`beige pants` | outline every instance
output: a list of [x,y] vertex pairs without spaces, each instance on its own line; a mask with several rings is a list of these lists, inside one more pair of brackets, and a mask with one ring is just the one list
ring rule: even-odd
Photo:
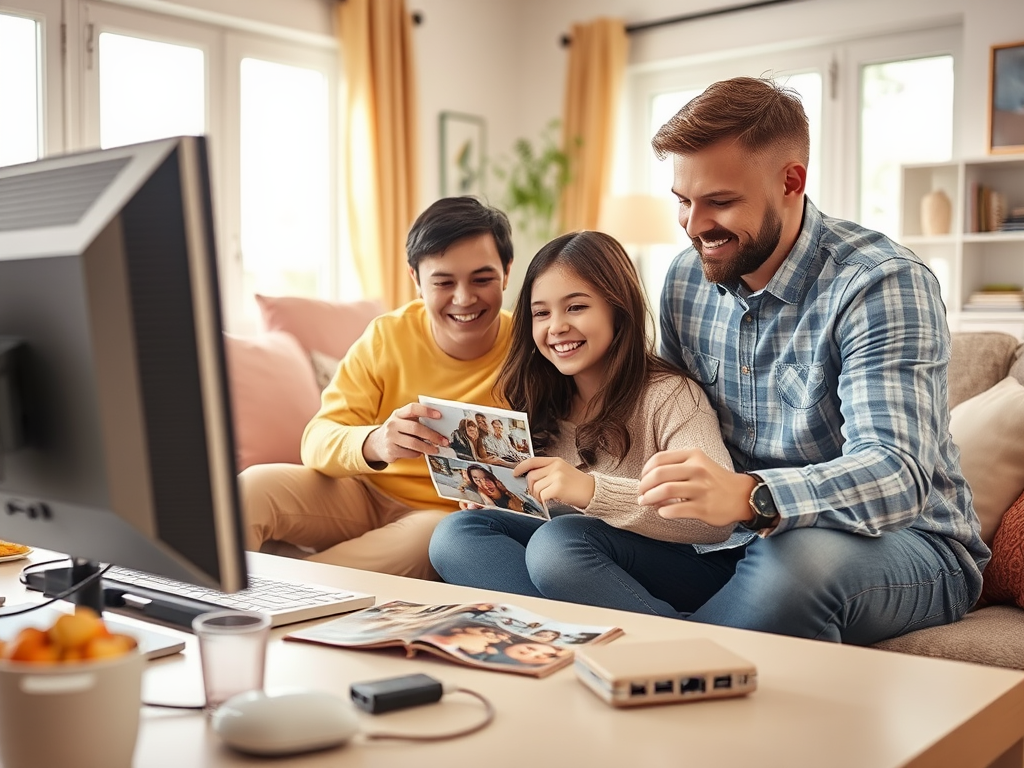
[[434,527],[447,513],[441,510],[417,510],[384,494],[371,483],[360,477],[333,478],[301,465],[283,464],[252,465],[238,476],[245,521],[246,548],[258,552],[267,542],[285,542],[314,551],[309,560],[390,574],[435,580],[439,578],[429,562],[428,545]]

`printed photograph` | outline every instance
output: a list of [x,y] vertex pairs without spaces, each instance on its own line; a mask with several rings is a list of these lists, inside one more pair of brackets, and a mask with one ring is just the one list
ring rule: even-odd
[[437,409],[443,415],[439,420],[420,419],[427,425],[449,438],[450,444],[438,454],[425,458],[437,493],[443,498],[474,503],[486,507],[506,509],[547,519],[543,506],[529,495],[526,479],[514,477],[512,470],[522,461],[534,455],[525,413],[421,396],[420,402]]

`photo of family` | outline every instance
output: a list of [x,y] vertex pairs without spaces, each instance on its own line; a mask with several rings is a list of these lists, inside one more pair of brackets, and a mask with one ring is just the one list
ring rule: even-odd
[[526,479],[513,475],[513,470],[521,461],[534,456],[525,413],[421,396],[420,402],[437,409],[443,415],[439,420],[422,419],[423,423],[449,437],[450,443],[437,454],[425,457],[437,494],[444,498],[523,513],[547,519],[548,515],[543,506],[529,495]]

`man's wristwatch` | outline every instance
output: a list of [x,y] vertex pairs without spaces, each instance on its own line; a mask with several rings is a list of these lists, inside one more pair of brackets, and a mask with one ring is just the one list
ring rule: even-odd
[[746,521],[741,521],[741,525],[748,530],[759,531],[772,527],[776,524],[779,514],[769,487],[762,480],[757,474],[749,473],[757,483],[750,495],[749,502],[753,517]]

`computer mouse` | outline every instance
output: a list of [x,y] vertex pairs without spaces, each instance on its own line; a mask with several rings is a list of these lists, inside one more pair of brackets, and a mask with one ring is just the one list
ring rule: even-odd
[[252,691],[235,695],[215,710],[211,720],[211,726],[224,742],[236,750],[257,755],[283,755],[328,748],[343,744],[359,731],[358,718],[351,702],[329,692],[309,690],[296,690],[276,693]]

